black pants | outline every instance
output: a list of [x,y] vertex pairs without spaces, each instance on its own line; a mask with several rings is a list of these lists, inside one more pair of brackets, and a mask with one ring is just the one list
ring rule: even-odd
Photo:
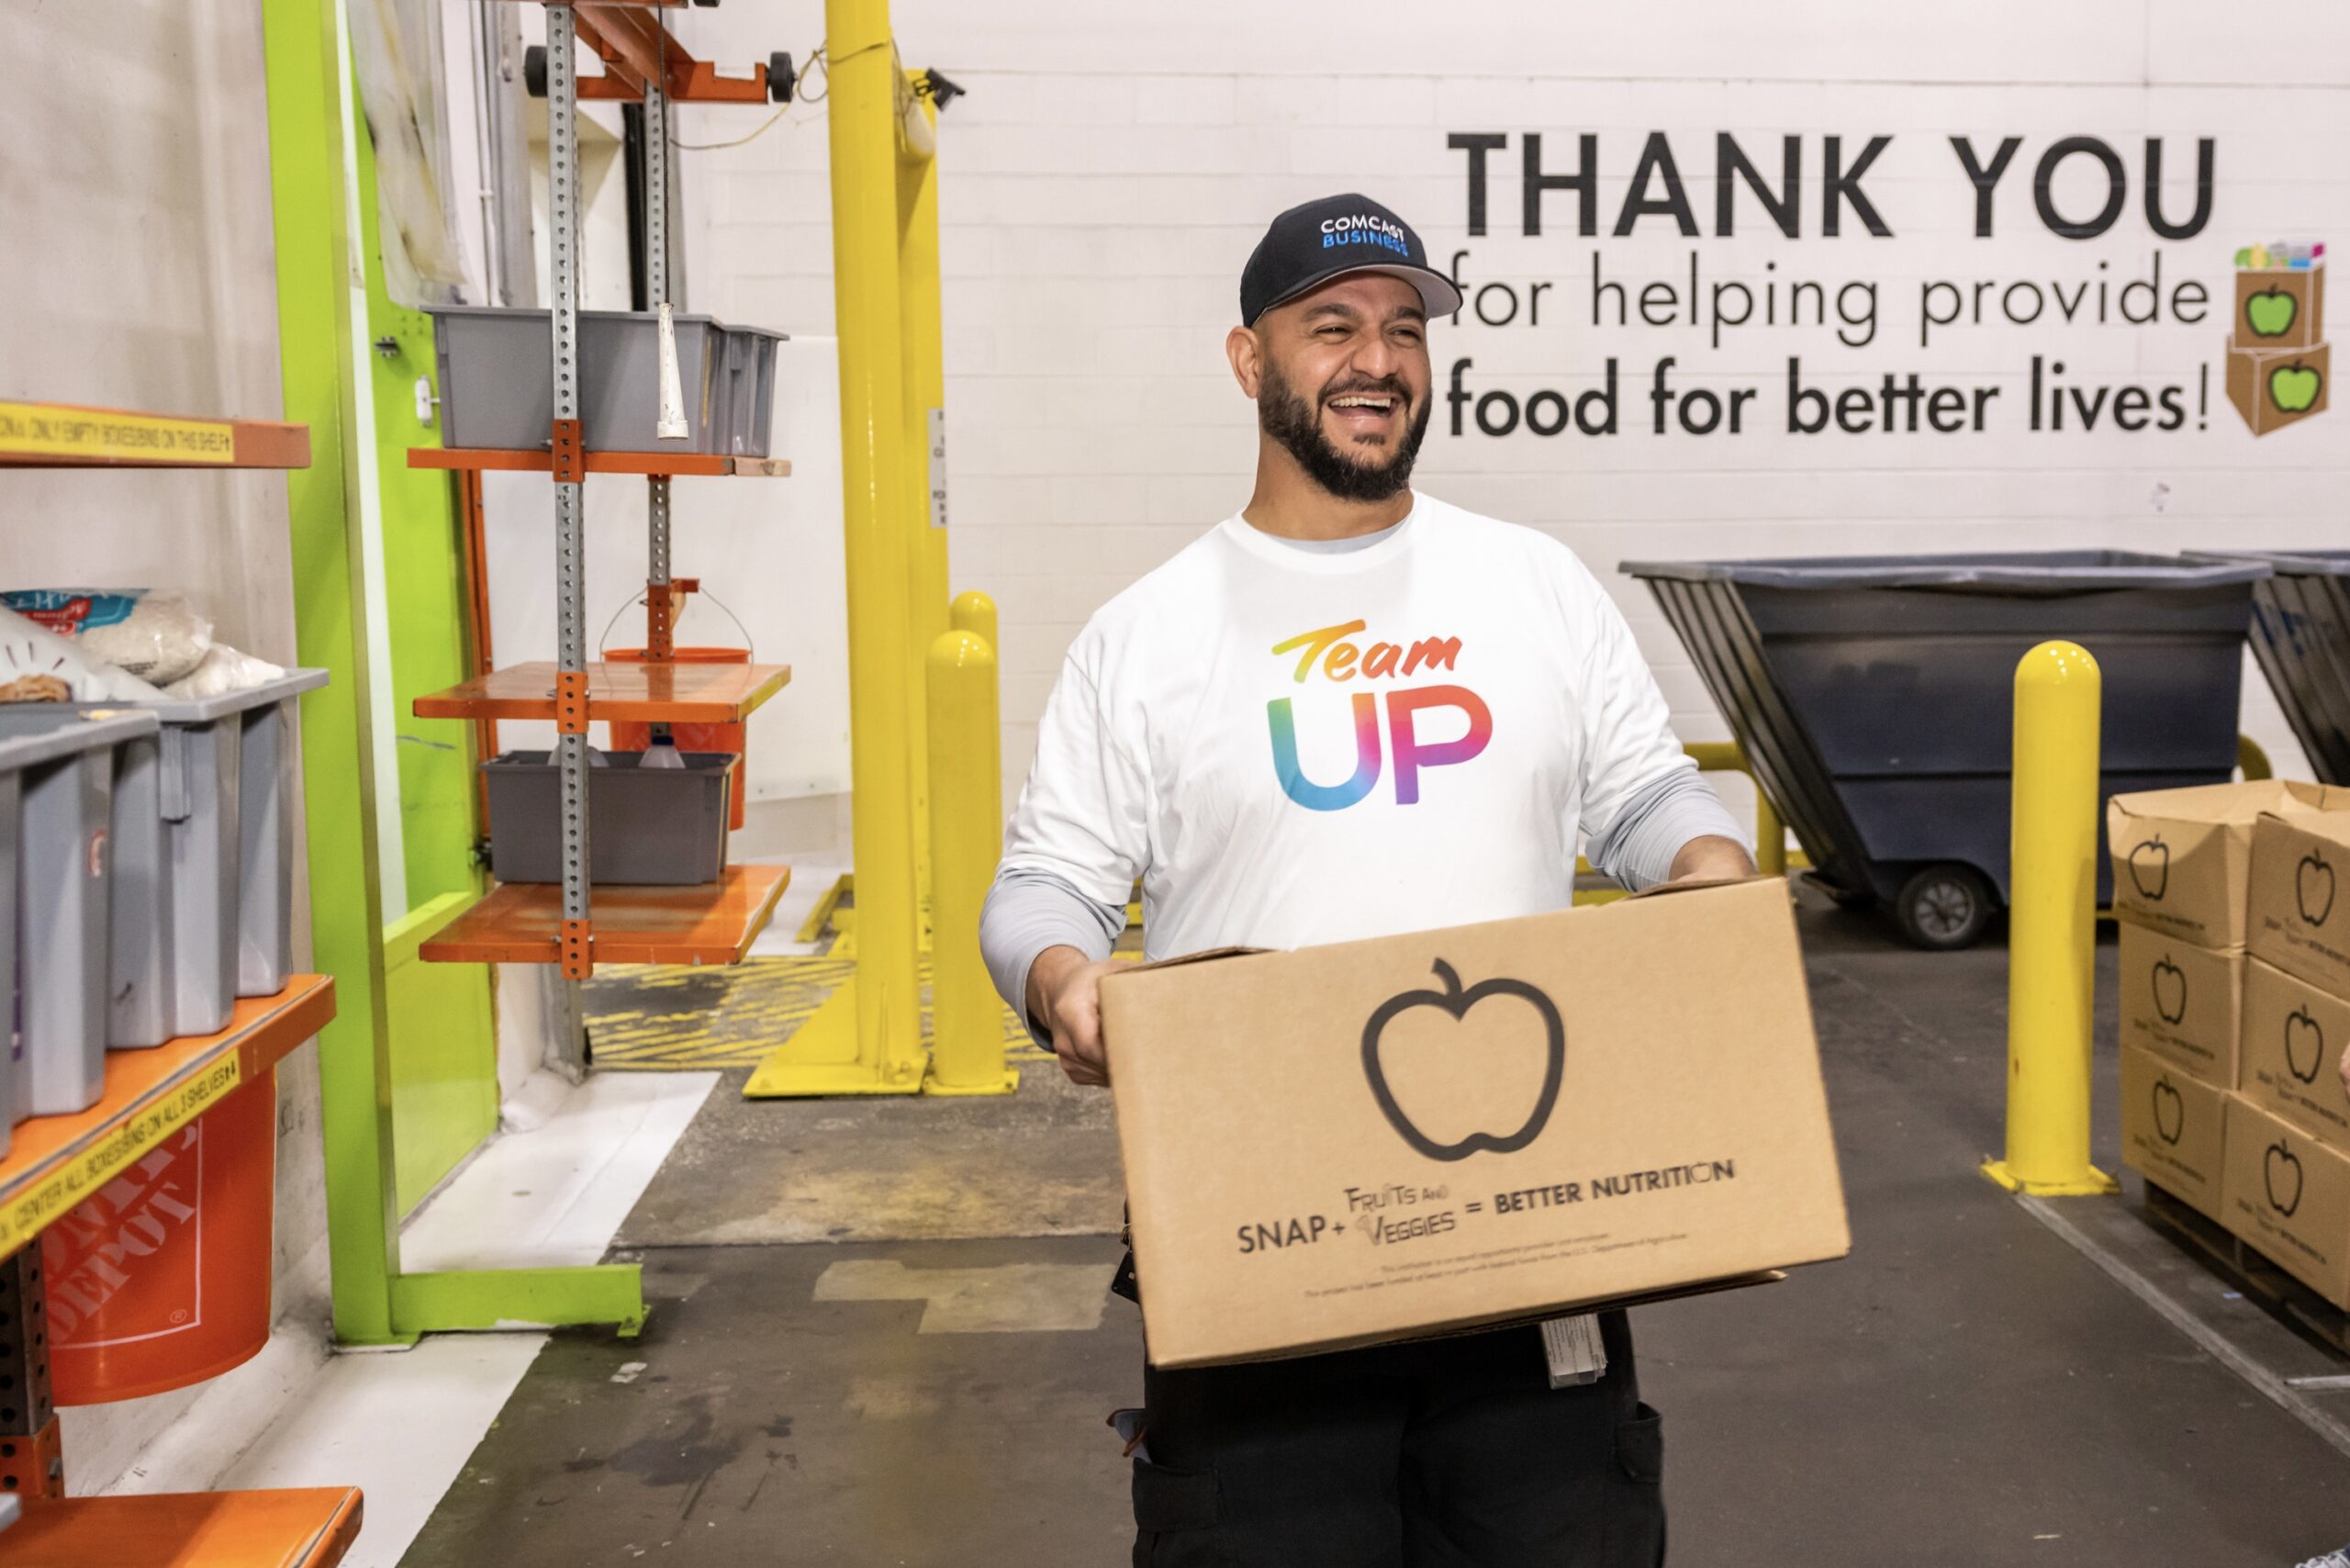
[[1244,1366],[1146,1372],[1148,1461],[1135,1463],[1136,1568],[1652,1568],[1664,1561],[1661,1417],[1639,1400],[1628,1325],[1620,1312],[1601,1317],[1610,1372],[1596,1383],[1550,1390],[1539,1330],[1531,1327]]

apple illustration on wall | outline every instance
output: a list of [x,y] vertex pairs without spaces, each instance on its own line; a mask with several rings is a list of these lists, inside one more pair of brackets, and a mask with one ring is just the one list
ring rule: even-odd
[[2170,852],[2158,834],[2133,846],[2127,858],[2132,880],[2141,896],[2151,902],[2161,902],[2165,891]]
[[[1526,1148],[1540,1134],[1556,1104],[1562,1081],[1565,1052],[1565,1029],[1558,1008],[1545,993],[1522,980],[1493,979],[1464,989],[1454,968],[1439,958],[1432,967],[1445,989],[1404,991],[1384,1001],[1368,1018],[1361,1034],[1362,1066],[1375,1100],[1395,1131],[1416,1151],[1438,1161],[1459,1161],[1480,1149],[1506,1154]],[[1429,1137],[1399,1103],[1382,1059],[1382,1036],[1399,1016],[1416,1008],[1435,1008],[1461,1022],[1473,1006],[1490,1001],[1510,1001],[1533,1009],[1545,1033],[1543,1079],[1536,1102],[1516,1129],[1501,1135],[1479,1131],[1449,1144]],[[1477,1075],[1481,1063],[1466,1058],[1456,1065],[1464,1075]]]
[[2268,385],[2272,402],[2281,412],[2294,413],[2306,411],[2315,404],[2322,387],[2322,377],[2317,369],[2297,361],[2271,370]]
[[2298,301],[2293,294],[2273,286],[2246,297],[2244,313],[2247,324],[2256,337],[2270,338],[2282,336],[2289,330],[2298,314]]
[[2265,1159],[2265,1183],[2267,1200],[2279,1214],[2290,1218],[2297,1209],[2302,1194],[2303,1175],[2300,1162],[2281,1139],[2267,1148]]
[[[2324,1045],[2322,1028],[2304,1007],[2298,1008],[2286,1019],[2284,1046],[2288,1070],[2297,1080],[2305,1084],[2313,1082],[2322,1064]],[[2303,1065],[2304,1053],[2307,1060],[2306,1070]]]
[[2187,986],[2185,973],[2165,955],[2152,969],[2152,982],[2155,1006],[2163,1022],[2174,1025],[2178,1025],[2183,1017],[2187,1001]]
[[2335,891],[2334,870],[2314,848],[2301,858],[2297,868],[2297,903],[2300,917],[2307,924],[2322,926],[2329,916]]

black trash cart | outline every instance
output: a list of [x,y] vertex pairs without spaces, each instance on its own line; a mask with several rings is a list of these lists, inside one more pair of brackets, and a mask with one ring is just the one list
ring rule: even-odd
[[[2054,637],[2077,641],[2100,661],[2102,793],[2225,781],[2235,767],[2243,648],[2263,562],[2202,561],[2119,552],[2069,552],[1626,564],[1619,569],[1648,582],[1752,765],[1758,782],[1805,847],[1814,879],[1849,906],[1887,902],[1906,936],[1925,948],[1956,948],[1975,942],[2008,899],[2014,668],[2031,646]],[[2099,902],[2109,896],[2109,870],[2099,854]]]
[[2350,785],[2350,551],[2312,551],[2191,553],[2188,560],[2256,562],[2271,566],[2274,576],[2255,583],[2251,633],[2254,653],[2319,782]]

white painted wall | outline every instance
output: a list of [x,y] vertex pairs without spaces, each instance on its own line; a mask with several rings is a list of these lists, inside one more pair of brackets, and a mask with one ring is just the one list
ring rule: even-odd
[[[95,6],[50,3],[0,6],[0,395],[158,410],[278,417],[281,407],[260,9],[249,0],[134,0]],[[206,610],[224,640],[274,660],[291,664],[295,650],[285,480],[271,474],[0,472],[0,582],[8,586],[140,585],[179,589]],[[279,1068],[276,1337],[261,1360],[214,1383],[154,1399],[66,1412],[64,1432],[72,1491],[203,1484],[235,1457],[197,1445],[173,1463],[132,1468],[139,1450],[200,1397],[252,1410],[323,1355],[327,1302],[315,1054],[307,1047]],[[225,1422],[205,1424],[216,1449],[238,1429]],[[297,959],[307,958],[308,916],[297,913]]]
[[[1451,435],[1442,404],[1420,468],[1429,491],[1557,533],[1614,585],[1691,739],[1728,733],[1644,589],[1613,572],[1621,559],[2044,547],[2350,543],[2341,500],[2350,417],[2333,412],[2255,442],[2220,397],[2234,248],[2279,235],[2350,241],[2350,186],[2334,154],[2350,134],[2350,11],[2302,10],[2289,27],[2255,28],[2210,0],[1998,1],[1957,14],[1840,0],[1759,7],[1713,0],[1657,13],[1579,0],[1506,0],[1442,16],[1391,0],[1336,7],[1203,0],[1179,7],[899,0],[895,25],[908,65],[935,64],[968,89],[940,131],[955,585],[991,591],[1002,608],[1007,797],[1026,771],[1036,717],[1066,645],[1093,608],[1245,499],[1254,449],[1250,416],[1222,361],[1241,264],[1270,216],[1289,202],[1359,187],[1399,208],[1472,283],[1550,281],[1539,326],[1441,325],[1432,337],[1439,374],[1467,356],[1471,390],[1586,389],[1617,358],[1623,432],[1612,438]],[[825,125],[812,106],[744,147],[688,156],[697,304],[730,318],[820,334],[833,324]],[[1656,329],[1590,325],[1591,255],[1630,289],[1685,276],[1695,250],[1704,280],[1877,281],[1882,326],[1865,347],[1841,347],[1832,330]],[[2209,319],[2180,325],[1953,329],[1919,346],[1919,289],[1929,279],[2127,280],[2161,257],[2165,288],[2196,278],[2216,300]],[[1885,373],[2001,389],[1981,435],[1789,435],[1780,406],[1787,355],[1825,381],[1874,386]],[[2031,433],[2021,414],[2035,353],[2091,386],[2210,384],[2210,404],[2177,433]],[[2031,168],[2053,139],[2081,133],[2109,140],[2132,171],[2125,211],[2099,240],[2056,240],[2032,213]],[[1736,237],[1713,236],[1714,135],[1728,130],[1775,179],[1780,136],[1803,137],[1802,237],[1783,238],[1743,195]],[[738,64],[789,46],[804,61],[822,33],[820,7],[807,4],[686,11],[676,25],[697,53]],[[1549,169],[1572,166],[1579,133],[1599,135],[1601,234],[1577,237],[1572,193],[1550,196],[1542,236],[1518,234],[1520,136],[1542,133]],[[1646,376],[1668,354],[1676,387],[1755,388],[1759,427],[1739,437],[1650,434]],[[1694,241],[1652,216],[1622,239],[1608,232],[1649,131],[1667,132],[1705,234]],[[2141,214],[2138,167],[2145,136],[2166,138],[2165,206],[2189,212],[2195,138],[2217,140],[2214,212],[2198,238],[2160,241]],[[1873,135],[1894,138],[1863,182],[1893,236],[1818,235],[1822,137],[1853,156]],[[1946,138],[2026,139],[1997,193],[1994,237],[1973,237],[1973,194]],[[1447,146],[1452,132],[1507,135],[1490,161],[1492,232],[1468,235],[1466,154]],[[2244,723],[2288,770],[2300,756],[2250,666]],[[2060,209],[2095,210],[2087,159],[2056,170]],[[687,136],[740,136],[756,111],[697,109]],[[839,648],[794,650],[803,669]]]

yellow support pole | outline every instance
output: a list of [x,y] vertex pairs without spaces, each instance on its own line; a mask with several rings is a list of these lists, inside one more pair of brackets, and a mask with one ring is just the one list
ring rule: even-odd
[[1984,1164],[1985,1175],[2010,1190],[2043,1196],[2110,1193],[2117,1184],[2090,1164],[2090,1098],[2101,683],[2098,664],[2084,648],[2055,640],[2031,649],[2018,666],[2015,683],[2010,881],[2009,1049],[2006,1159]]
[[956,1095],[1002,1094],[1017,1089],[1017,1073],[1005,1068],[1003,1014],[979,949],[979,912],[1000,856],[1002,827],[996,666],[992,646],[969,630],[943,632],[929,650],[926,679],[934,920],[932,1057],[925,1093]]
[[[919,721],[925,711],[924,665],[935,641],[949,628],[947,535],[944,512],[944,371],[935,140],[936,105],[917,88],[921,73],[901,73],[897,87],[896,174],[898,296],[903,362],[904,457],[907,466],[910,636],[908,666],[910,711]],[[927,737],[917,722],[912,750],[918,887],[930,886]]]
[[912,526],[918,513],[907,439],[907,377],[901,297],[899,165],[901,73],[892,40],[887,0],[826,0],[828,111],[843,442],[857,962],[856,974],[755,1073],[744,1092],[749,1097],[918,1092],[923,1074],[919,989],[919,912],[914,804],[917,655],[910,607]]
[[1755,790],[1756,849],[1755,857],[1758,871],[1767,876],[1785,876],[1787,869],[1785,825],[1753,775],[1751,762],[1741,746],[1734,742],[1694,742],[1684,744],[1684,752],[1695,761],[1701,771],[1740,771],[1747,774]]

